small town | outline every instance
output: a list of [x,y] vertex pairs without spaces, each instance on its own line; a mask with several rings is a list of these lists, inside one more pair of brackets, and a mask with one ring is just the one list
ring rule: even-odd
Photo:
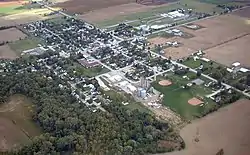
[[[17,114],[15,110],[19,105],[17,103],[27,97],[37,106],[27,106],[33,111],[32,118],[41,128],[39,140],[34,142],[32,147],[39,146],[42,141],[49,143],[40,147],[49,148],[43,150],[36,148],[37,151],[33,152],[28,148],[21,149],[21,153],[30,154],[37,152],[41,154],[62,153],[97,154],[124,154],[133,155],[149,153],[160,153],[184,150],[188,153],[183,155],[190,155],[181,134],[185,127],[197,120],[204,119],[230,105],[243,100],[250,101],[250,65],[240,57],[230,57],[230,61],[219,61],[218,57],[227,57],[222,55],[209,55],[208,51],[243,37],[248,37],[250,31],[249,27],[243,28],[246,32],[237,31],[237,35],[225,40],[219,37],[221,43],[215,43],[214,38],[198,34],[209,30],[201,23],[216,18],[228,18],[233,13],[243,9],[249,6],[217,4],[211,11],[200,11],[186,3],[178,2],[170,9],[159,12],[146,13],[133,19],[130,17],[112,24],[112,21],[100,23],[89,22],[87,16],[84,18],[77,13],[72,13],[66,9],[55,9],[53,2],[45,1],[32,1],[29,5],[48,10],[43,16],[47,17],[54,16],[57,17],[21,23],[14,26],[0,26],[0,36],[2,30],[14,29],[24,35],[13,41],[0,41],[0,51],[2,46],[18,51],[20,56],[14,59],[0,58],[0,71],[2,91],[0,96],[0,100],[3,105],[8,102],[7,108],[0,107],[0,116],[6,117],[8,111]],[[194,143],[198,145],[202,142],[201,127],[196,127],[192,138]],[[223,144],[212,150],[214,155],[223,155],[227,148]],[[20,127],[22,133],[31,140],[37,134],[31,132],[25,127]],[[25,40],[31,38],[28,43],[15,47],[16,42]],[[22,95],[11,105],[11,98],[16,95]],[[19,119],[11,118],[12,124],[19,125]],[[8,152],[7,147],[0,146],[0,150]],[[4,135],[2,144],[9,144]],[[117,139],[108,145],[110,138]],[[142,6],[143,1],[135,1]],[[204,38],[212,39],[207,42]],[[108,130],[114,134],[112,137]],[[81,145],[86,144],[85,148]],[[104,150],[99,149],[103,146]]]

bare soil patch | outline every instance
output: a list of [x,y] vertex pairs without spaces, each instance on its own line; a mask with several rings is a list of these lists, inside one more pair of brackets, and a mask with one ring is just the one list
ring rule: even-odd
[[189,100],[188,101],[189,104],[196,106],[197,105],[199,105],[205,102],[202,101],[200,100],[199,99],[194,97],[195,98],[192,98]]
[[250,7],[246,8],[245,8],[237,11],[232,14],[237,15],[239,16],[242,17],[250,18]]
[[4,46],[0,46],[0,59],[14,59],[18,58],[17,54],[7,45],[2,45]]
[[[186,144],[186,149],[182,151],[178,152],[166,153],[163,155],[214,155],[221,149],[223,149],[225,155],[250,155],[250,138],[249,140],[250,135],[249,130],[250,132],[250,100],[243,99],[238,101],[219,110],[205,117],[195,121],[183,128],[180,132],[180,134],[184,140]],[[195,139],[200,139],[197,143]]]
[[10,42],[22,39],[24,39],[26,36],[24,33],[19,30],[15,28],[8,28],[10,29],[0,30],[0,43],[3,42]]
[[147,6],[135,3],[130,3],[128,4],[124,4],[116,6],[112,6],[105,8],[100,9],[93,11],[90,12],[80,16],[78,16],[84,20],[91,22],[98,22],[105,20],[112,19],[118,16],[131,14],[135,13],[142,12],[146,11],[154,7],[152,6]]
[[62,3],[58,3],[56,6],[66,9],[66,12],[72,13],[76,13],[80,14],[95,10],[96,10],[113,6],[135,2],[134,0],[71,0]]
[[228,66],[231,66],[231,64],[237,61],[241,63],[242,65],[246,67],[250,67],[250,51],[249,53],[250,45],[250,35],[248,35],[235,40],[234,40],[216,47],[206,50],[206,57],[208,57],[208,58],[216,61]]
[[29,100],[24,96],[19,95],[15,95],[11,97],[9,102],[0,105],[0,151],[4,151],[15,148],[22,144],[29,142],[30,138],[34,136],[39,135],[41,131],[40,130],[37,125],[33,123],[32,118],[32,106]]

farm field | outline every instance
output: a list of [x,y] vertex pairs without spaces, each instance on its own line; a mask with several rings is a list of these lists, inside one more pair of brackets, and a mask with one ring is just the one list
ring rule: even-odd
[[[250,141],[249,136],[250,124],[249,120],[250,112],[250,101],[246,99],[243,99],[220,109],[216,112],[212,113],[205,117],[194,121],[190,124],[181,129],[180,134],[185,141],[186,147],[183,151],[168,153],[160,154],[163,155],[215,155],[220,149],[224,149],[224,154],[229,155],[248,155],[250,151]],[[195,142],[195,138],[199,138],[199,142]]]
[[249,62],[250,54],[248,51],[249,51],[250,47],[249,40],[250,42],[250,35],[249,35],[242,37],[224,44],[209,49],[205,51],[206,53],[206,55],[204,56],[208,57],[208,58],[221,63],[228,66],[231,66],[231,64],[237,61],[241,63],[241,65],[246,67],[250,67],[250,60]]
[[[162,86],[157,82],[153,83],[154,88],[164,94],[163,103],[162,101],[163,104],[179,114],[184,118],[188,120],[192,120],[202,115],[202,112],[215,106],[215,104],[212,100],[205,98],[205,95],[211,94],[212,90],[201,85],[199,86],[193,86],[190,88],[184,89],[186,88],[182,88],[183,85],[185,85],[191,81],[184,79],[183,78],[176,75],[168,75],[168,81],[170,78],[170,80],[173,84],[169,86]],[[196,106],[189,104],[188,101],[194,97],[203,98],[204,104],[203,106],[196,105]]]
[[[192,30],[182,27],[177,28],[185,32],[190,34],[194,37],[187,39],[178,37],[170,38],[166,39],[166,41],[176,41],[182,44],[179,48],[168,48],[164,51],[166,51],[166,57],[170,56],[176,59],[178,58],[185,57],[201,49],[202,50],[209,55],[210,49],[219,46],[223,46],[223,44],[230,44],[230,42],[236,41],[238,39],[246,37],[250,32],[250,25],[246,22],[246,18],[243,18],[230,14],[199,21],[193,23],[205,27],[201,29],[197,30]],[[248,49],[248,44],[241,44],[237,49],[234,53],[238,56],[242,55],[247,54],[245,49]],[[235,61],[242,61],[243,64],[247,60],[240,60],[236,57],[231,57]],[[217,57],[216,61],[217,60],[223,59],[217,55],[217,54],[213,57]],[[220,52],[227,54],[227,51],[221,51]],[[238,51],[242,51],[242,54],[237,54]],[[210,56],[211,57],[212,53]]]
[[[250,7],[243,9],[237,11],[232,14],[237,15],[239,16],[242,17],[250,18]],[[249,2],[250,4],[250,1]]]
[[21,144],[24,144],[29,142],[31,138],[40,134],[41,133],[41,129],[33,122],[32,117],[32,108],[33,108],[30,101],[25,96],[19,95],[15,95],[11,97],[10,96],[9,102],[0,105],[0,137],[1,141],[0,146],[0,151],[5,151],[17,147]]
[[10,28],[8,29],[0,30],[0,43],[3,42],[12,42],[23,39],[26,37],[26,34],[25,34],[19,30],[15,28]]
[[18,57],[15,51],[14,51],[7,45],[2,45],[4,46],[0,46],[0,59],[16,59]]
[[132,0],[118,0],[120,1],[114,0],[79,0],[70,0],[61,3],[57,3],[57,5],[55,6],[60,7],[66,9],[66,12],[72,13],[76,13],[80,14],[85,13],[91,11],[100,9],[114,6],[119,5],[131,3],[136,1]]
[[[131,3],[127,4],[124,4],[116,6],[110,7],[105,8],[93,11],[79,16],[82,19],[93,23],[97,23],[108,20],[115,18],[114,19],[115,20],[111,20],[110,23],[113,24],[112,21],[116,21],[115,19],[118,16],[124,16],[130,14],[131,14],[148,11],[149,10],[155,7],[153,6],[147,6],[135,3]],[[107,22],[108,25],[108,21]],[[116,24],[115,22],[114,24]]]
[[147,6],[134,3],[132,3],[124,5],[120,5],[115,7],[111,7],[99,10],[93,11],[81,16],[83,20],[84,19],[93,23],[96,23],[98,26],[103,27],[113,25],[121,22],[128,21],[135,21],[140,20],[144,22],[146,22],[150,20],[146,18],[149,18],[155,15],[155,19],[160,17],[159,14],[161,13],[165,13],[171,10],[179,8],[183,8],[185,9],[192,8],[195,12],[210,13],[216,12],[219,13],[223,11],[215,5],[204,3],[199,2],[194,0],[182,0],[178,3],[174,2],[158,6]]

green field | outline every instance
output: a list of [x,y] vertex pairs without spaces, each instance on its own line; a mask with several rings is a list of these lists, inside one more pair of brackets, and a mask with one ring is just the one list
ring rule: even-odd
[[43,42],[39,39],[34,37],[31,37],[21,40],[16,41],[9,44],[10,48],[15,51],[18,55],[20,55],[22,51],[34,48],[38,46],[38,44],[42,43]]
[[12,6],[8,6],[0,7],[0,16],[14,14],[19,13],[24,11],[25,10],[19,7],[22,7],[22,5],[14,5]]
[[[164,105],[169,107],[170,108],[174,111],[178,113],[184,118],[190,120],[191,120],[197,117],[201,117],[203,112],[215,106],[215,103],[211,100],[206,98],[205,95],[211,94],[212,90],[203,86],[192,86],[189,88],[182,88],[181,86],[191,82],[181,77],[172,74],[167,77],[174,83],[171,86],[165,87],[159,85],[158,82],[153,83],[154,88],[164,94],[163,103]],[[205,102],[204,106],[195,106],[188,104],[188,100],[192,98],[195,97],[203,98],[204,104]]]

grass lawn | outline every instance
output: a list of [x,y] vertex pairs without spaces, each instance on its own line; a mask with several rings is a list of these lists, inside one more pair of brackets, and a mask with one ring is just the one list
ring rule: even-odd
[[31,37],[21,40],[16,41],[8,44],[12,50],[13,50],[19,55],[20,55],[22,51],[34,48],[38,46],[38,44],[42,43],[43,42],[39,39],[34,37]]
[[[215,106],[215,104],[212,100],[205,98],[205,96],[213,92],[208,88],[201,86],[193,86],[190,88],[185,89],[181,87],[183,85],[188,83],[189,81],[180,77],[176,75],[169,75],[169,77],[168,77],[173,83],[171,86],[165,87],[159,85],[158,82],[153,83],[154,88],[164,94],[163,103],[164,105],[169,107],[170,108],[174,111],[178,113],[184,118],[190,120],[194,119],[197,116],[201,116],[203,111],[204,111]],[[202,107],[198,106],[195,106],[188,104],[188,100],[192,98],[194,97],[198,97],[203,98],[204,102],[209,104],[206,104]]]
[[[197,59],[195,62],[193,58],[188,59],[190,60],[186,60],[182,63],[185,65],[191,68],[195,69],[199,67],[201,63],[203,64],[204,68],[211,68],[209,67],[217,68],[219,66],[223,66],[217,63],[212,61],[210,61],[210,62],[206,62],[202,60],[198,59]],[[212,62],[212,66],[211,63],[211,62]]]

